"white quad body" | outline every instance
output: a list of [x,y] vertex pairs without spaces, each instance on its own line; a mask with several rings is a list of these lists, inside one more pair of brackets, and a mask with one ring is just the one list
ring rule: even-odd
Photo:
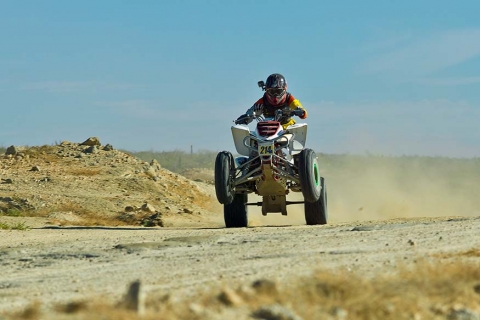
[[296,192],[301,191],[299,178],[294,158],[300,154],[305,148],[307,129],[307,123],[301,123],[290,125],[284,130],[279,121],[268,120],[257,122],[256,129],[251,131],[247,125],[238,124],[231,127],[236,150],[240,156],[234,158],[236,171],[234,182],[236,192],[254,192],[263,197],[262,206],[262,214],[269,212],[281,212],[286,216],[286,196],[290,190]]
[[259,140],[271,140],[283,135],[286,136],[289,142],[287,150],[289,158],[301,152],[305,146],[307,133],[307,123],[298,123],[289,126],[285,130],[281,130],[276,134],[270,137],[262,137],[255,131],[252,133],[247,125],[238,124],[231,127],[232,134],[236,150],[241,155],[246,156],[250,156],[250,149],[246,146],[250,144],[249,137],[253,135],[254,139]]

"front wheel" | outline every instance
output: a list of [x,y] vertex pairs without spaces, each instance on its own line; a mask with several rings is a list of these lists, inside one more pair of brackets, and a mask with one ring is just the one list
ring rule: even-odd
[[234,168],[233,157],[231,153],[226,151],[221,151],[223,152],[218,153],[216,158],[215,165],[214,179],[215,183],[215,188],[217,199],[221,204],[229,204],[233,201],[234,197],[233,184],[233,178],[231,174]]
[[248,194],[235,194],[233,201],[229,204],[224,204],[224,216],[225,224],[227,228],[239,228],[248,226],[248,210],[246,205],[248,198]]
[[312,203],[318,201],[321,193],[320,179],[320,175],[317,160],[316,154],[313,150],[306,148],[299,154],[298,161],[299,176],[302,193],[306,202],[310,202]]
[[328,215],[327,200],[327,193],[325,179],[321,176],[321,191],[320,196],[318,200],[314,202],[309,202],[305,201],[304,205],[306,225],[317,225],[319,224],[322,225],[327,224]]

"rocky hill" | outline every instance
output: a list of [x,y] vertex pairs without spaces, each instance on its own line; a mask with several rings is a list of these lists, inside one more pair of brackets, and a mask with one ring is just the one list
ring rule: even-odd
[[35,224],[74,225],[95,225],[110,226],[133,225],[154,226],[197,225],[215,216],[212,212],[218,209],[212,184],[200,179],[192,180],[164,169],[158,161],[145,162],[127,153],[114,149],[110,144],[102,145],[97,137],[92,137],[81,143],[65,141],[56,145],[26,147],[10,146],[0,158],[0,210],[4,220],[11,216],[21,216]]

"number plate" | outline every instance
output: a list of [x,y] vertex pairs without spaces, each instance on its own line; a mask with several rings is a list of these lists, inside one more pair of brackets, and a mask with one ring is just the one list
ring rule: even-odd
[[259,144],[258,149],[259,155],[264,156],[268,156],[273,155],[274,151],[274,147],[273,143],[269,143],[263,143]]

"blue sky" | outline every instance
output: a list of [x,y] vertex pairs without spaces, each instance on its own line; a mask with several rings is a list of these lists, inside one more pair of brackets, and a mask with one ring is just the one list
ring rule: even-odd
[[20,1],[0,0],[0,146],[51,144],[65,140],[80,142],[91,136],[98,136],[103,144],[110,143],[116,148],[134,151],[150,150],[159,151],[176,150],[234,150],[230,129],[231,123],[263,94],[255,84],[275,72],[284,74],[289,84],[289,91],[302,102],[309,113],[307,146],[319,152],[397,155],[420,155],[476,158],[480,153],[480,1],[392,1],[286,1],[254,0],[232,1],[222,0],[172,1]]

